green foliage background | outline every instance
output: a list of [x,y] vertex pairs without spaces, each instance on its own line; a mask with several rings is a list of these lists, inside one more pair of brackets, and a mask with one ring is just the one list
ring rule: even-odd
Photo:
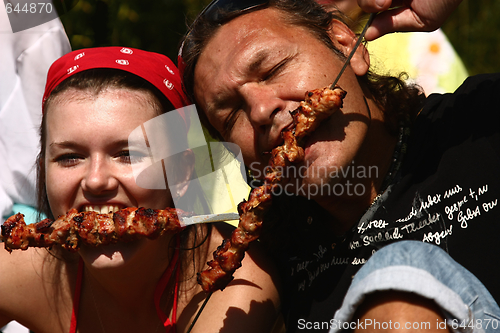
[[500,13],[500,1],[482,0],[464,0],[442,28],[445,32],[465,64],[471,75],[482,73],[500,72],[500,62],[498,57],[500,54],[500,21],[498,17]]
[[[140,48],[165,54],[175,61],[180,41],[186,30],[187,25],[193,20],[196,14],[211,0],[63,0],[67,7],[61,10],[61,19],[74,49],[99,46],[117,45]],[[465,64],[470,74],[493,72],[500,71],[500,64],[497,57],[500,53],[499,31],[500,21],[497,16],[500,12],[500,1],[482,0],[465,0],[452,15],[443,27],[445,32]]]

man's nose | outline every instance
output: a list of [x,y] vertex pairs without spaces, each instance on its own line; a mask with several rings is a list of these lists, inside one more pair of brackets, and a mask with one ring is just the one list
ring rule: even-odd
[[275,91],[268,87],[263,87],[256,83],[251,83],[242,88],[241,92],[248,106],[248,117],[253,127],[258,131],[262,133],[266,132],[273,124],[275,115],[279,112],[285,109],[286,106],[284,101],[278,97]]

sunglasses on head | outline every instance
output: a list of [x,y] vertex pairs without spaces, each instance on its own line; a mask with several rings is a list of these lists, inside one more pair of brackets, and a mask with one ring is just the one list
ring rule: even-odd
[[[197,21],[201,18],[211,22],[218,22],[222,20],[230,14],[245,12],[258,7],[263,7],[269,4],[270,0],[214,0],[209,5],[204,8],[196,18],[190,28],[194,27]],[[183,63],[182,56],[183,52],[188,52],[192,48],[183,42],[180,48],[178,58],[178,66],[182,74],[183,70]],[[186,39],[189,36],[191,29],[190,29],[186,35]]]
[[269,4],[269,0],[214,0],[200,13],[195,21],[202,17],[207,20],[215,22],[221,20],[221,14],[226,14],[238,12],[242,12],[261,6]]

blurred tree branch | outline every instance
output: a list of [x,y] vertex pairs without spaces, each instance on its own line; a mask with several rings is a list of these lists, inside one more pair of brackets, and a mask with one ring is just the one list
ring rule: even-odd
[[[185,33],[187,26],[210,0],[64,0],[62,4],[67,3],[62,11],[61,19],[74,49],[90,47],[112,45],[133,47],[163,53],[175,61],[180,41]],[[445,32],[464,62],[471,75],[480,73],[500,71],[500,64],[496,58],[500,51],[499,33],[500,23],[497,17],[500,12],[500,1],[480,0],[471,1],[465,0],[458,8],[443,27]]]

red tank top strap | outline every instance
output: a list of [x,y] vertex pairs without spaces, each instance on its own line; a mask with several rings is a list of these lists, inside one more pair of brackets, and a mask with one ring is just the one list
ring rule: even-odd
[[160,300],[163,293],[169,281],[173,271],[176,268],[179,255],[180,239],[179,233],[176,237],[176,246],[173,257],[165,271],[156,287],[154,297],[154,302],[158,316],[163,323],[167,333],[175,333],[177,328],[175,328],[177,313],[178,289],[179,269],[176,270],[175,281],[174,299],[172,313],[172,320],[161,310],[160,305]]
[[77,318],[79,310],[80,299],[81,291],[83,276],[83,260],[80,258],[78,265],[76,284],[74,292],[73,302],[73,306],[69,333],[76,333],[77,325]]
[[[163,312],[160,307],[160,299],[169,281],[173,271],[176,267],[179,255],[180,238],[177,234],[176,245],[173,257],[155,289],[154,302],[158,316],[163,323],[167,333],[175,333],[176,331],[175,327],[177,314],[178,289],[179,269],[176,270],[175,281],[174,300],[172,314],[172,321]],[[83,272],[84,264],[82,259],[80,258],[78,266],[76,285],[74,291],[73,306],[69,333],[76,333],[77,327],[77,320],[79,309],[80,300],[83,277]]]

